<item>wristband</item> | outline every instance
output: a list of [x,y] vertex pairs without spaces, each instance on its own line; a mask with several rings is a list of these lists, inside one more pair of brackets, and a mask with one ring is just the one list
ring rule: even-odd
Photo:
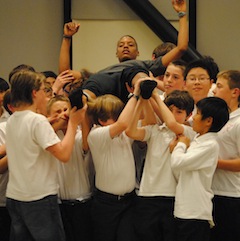
[[138,101],[139,97],[139,95],[136,95],[132,93],[131,92],[128,96],[128,100],[129,99],[133,97]]
[[181,18],[186,15],[186,12],[178,12],[178,17]]
[[70,39],[72,39],[72,36],[67,35],[63,35],[63,38]]

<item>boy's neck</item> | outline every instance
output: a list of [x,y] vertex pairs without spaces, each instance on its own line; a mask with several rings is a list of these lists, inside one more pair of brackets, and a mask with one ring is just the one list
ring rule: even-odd
[[37,109],[35,105],[29,105],[25,104],[27,105],[21,105],[18,107],[14,107],[15,109],[15,111],[20,111],[31,110],[29,111],[37,112]]
[[238,109],[239,107],[239,102],[237,101],[231,101],[229,105],[230,113]]

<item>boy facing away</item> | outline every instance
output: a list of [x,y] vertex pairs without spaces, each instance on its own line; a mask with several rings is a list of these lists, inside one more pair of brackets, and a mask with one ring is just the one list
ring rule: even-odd
[[216,97],[208,97],[197,102],[197,112],[193,117],[193,130],[197,132],[198,134],[192,142],[185,136],[179,136],[176,140],[171,143],[171,150],[173,149],[171,160],[171,165],[173,170],[178,173],[178,185],[177,183],[174,211],[174,216],[176,217],[177,225],[177,239],[175,240],[182,241],[192,240],[199,241],[207,241],[210,237],[210,223],[212,223],[212,204],[213,192],[211,188],[213,175],[217,165],[219,147],[216,139],[218,131],[225,125],[229,118],[228,106],[224,100]]
[[86,107],[77,111],[74,107],[70,113],[69,121],[66,133],[62,141],[57,136],[49,122],[45,116],[36,113],[37,109],[46,108],[46,96],[44,92],[44,81],[45,77],[41,74],[29,71],[21,71],[14,74],[11,78],[11,103],[15,111],[8,120],[6,128],[6,146],[8,158],[9,176],[9,180],[6,193],[7,199],[7,206],[12,220],[11,235],[10,240],[37,240],[56,241],[65,240],[64,232],[58,205],[57,200],[58,187],[56,158],[60,161],[67,162],[71,155],[75,139],[76,130],[79,123],[85,116]]

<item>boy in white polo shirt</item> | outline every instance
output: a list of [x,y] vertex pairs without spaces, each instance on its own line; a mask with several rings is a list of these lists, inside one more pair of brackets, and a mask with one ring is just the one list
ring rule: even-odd
[[[176,179],[171,169],[170,161],[171,155],[169,149],[169,144],[176,136],[183,133],[193,139],[196,134],[191,127],[183,124],[190,115],[193,109],[194,102],[191,96],[185,91],[175,90],[167,96],[164,104],[156,90],[152,95],[157,104],[157,106],[164,122],[160,127],[156,122],[156,120],[149,125],[138,128],[138,121],[144,109],[151,109],[147,106],[149,101],[141,98],[133,114],[133,120],[126,132],[128,136],[135,140],[146,141],[148,146],[143,172],[136,204],[134,221],[135,227],[136,240],[141,241],[152,240],[175,240],[175,223],[173,214],[174,200],[176,189]],[[148,111],[147,116],[153,115],[155,117],[154,111]]]
[[139,89],[139,85],[135,83],[134,94],[129,100],[125,107],[122,101],[117,97],[109,94],[97,97],[93,102],[88,102],[88,112],[92,118],[94,125],[88,136],[88,143],[92,156],[95,169],[95,182],[96,190],[93,196],[92,212],[94,240],[99,241],[110,241],[115,240],[124,241],[133,240],[133,236],[131,219],[131,215],[135,199],[135,165],[132,150],[132,140],[126,136],[125,131],[132,117],[132,112],[137,102]]
[[216,168],[218,156],[219,148],[218,144],[216,140],[217,132],[225,125],[229,118],[228,107],[225,101],[216,97],[208,97],[197,102],[197,112],[193,117],[193,128],[198,134],[192,142],[185,136],[179,136],[175,141],[171,143],[171,150],[173,149],[171,160],[171,165],[174,171],[178,173],[178,185],[177,183],[174,211],[174,216],[176,217],[177,233],[176,241],[186,241],[190,240],[199,241],[208,241],[210,238],[210,225],[212,222],[212,204],[213,192],[211,188],[213,175]]
[[[84,134],[81,129],[81,127],[78,128],[75,138],[75,142],[71,157],[68,163],[57,162],[57,169],[59,185],[59,193],[60,205],[59,203],[63,223],[67,241],[75,241],[80,239],[82,241],[92,241],[91,207],[91,201],[92,189],[91,182],[93,179],[93,172],[91,163],[92,163],[89,152],[87,153],[88,148],[87,143],[87,138],[83,139]],[[47,113],[48,117],[55,117],[57,120],[52,124],[59,138],[62,140],[66,132],[71,105],[68,97],[57,95],[50,99],[47,105]],[[80,123],[82,127],[84,121]]]
[[218,143],[220,147],[217,169],[214,175],[212,188],[214,192],[214,218],[215,226],[212,233],[212,240],[217,241],[233,241],[240,240],[240,213],[239,209],[240,205],[240,110],[239,106],[240,92],[240,71],[236,70],[227,70],[219,73],[217,77],[216,87],[213,92],[215,96],[222,98],[227,102],[230,110],[230,118],[228,122],[218,134]]
[[7,206],[11,219],[11,235],[10,240],[20,241],[27,240],[64,241],[65,237],[57,201],[57,197],[58,187],[56,158],[63,162],[67,162],[71,155],[75,139],[76,130],[79,123],[85,116],[86,107],[78,111],[74,107],[71,111],[67,131],[62,141],[58,137],[45,116],[36,113],[37,109],[46,108],[46,96],[44,92],[44,83],[45,77],[41,74],[29,71],[20,71],[11,76],[11,104],[14,109],[14,113],[8,118],[6,129],[6,147],[8,159],[9,177],[6,194],[7,200]]

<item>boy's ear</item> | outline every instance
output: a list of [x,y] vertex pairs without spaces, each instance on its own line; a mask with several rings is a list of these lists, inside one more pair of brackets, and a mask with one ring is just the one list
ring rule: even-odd
[[105,124],[104,120],[103,122],[99,117],[98,120],[98,121],[101,126],[104,126]]
[[240,94],[240,89],[238,88],[234,88],[232,93],[233,93],[234,96],[238,96],[236,97],[238,98]]
[[207,125],[209,128],[210,129],[212,125],[213,121],[213,118],[211,117],[207,117],[206,120]]
[[127,82],[125,83],[126,85],[127,90],[129,93],[133,93],[134,89],[132,86],[131,88]]
[[33,90],[32,93],[32,97],[36,97],[37,90]]

